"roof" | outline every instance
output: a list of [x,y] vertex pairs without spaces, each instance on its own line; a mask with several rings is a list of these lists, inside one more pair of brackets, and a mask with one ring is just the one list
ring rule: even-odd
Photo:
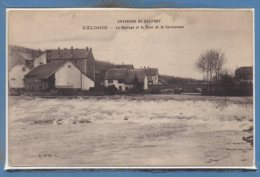
[[108,69],[108,70],[105,75],[105,80],[111,79],[116,80],[122,79],[126,79],[128,69],[126,68],[112,68]]
[[27,60],[31,60],[32,59],[32,55],[31,54],[15,51],[11,51],[10,53],[9,51],[8,58],[8,67],[9,71],[10,69],[18,64],[25,64],[28,68],[32,68],[31,66],[27,66],[25,61]]
[[39,79],[46,79],[54,73],[62,66],[68,61],[60,61],[62,62],[50,63],[42,65],[39,65],[39,66],[35,68],[25,75],[25,78],[28,78],[33,77]]
[[8,70],[10,70],[10,69],[18,64],[25,64],[26,66],[27,67],[31,69],[33,68],[33,59],[37,56],[43,52],[41,50],[37,50],[24,47],[12,45],[8,45]]
[[146,76],[153,76],[158,75],[158,68],[143,68],[143,72],[144,71]]
[[253,73],[253,67],[249,66],[251,67],[241,67],[235,70],[235,74],[238,75],[252,75]]
[[67,59],[82,59],[87,58],[88,53],[92,50],[83,49],[79,49],[75,48],[77,49],[56,49],[46,50],[47,58],[48,59],[64,59],[62,60]]
[[26,60],[31,60],[35,59],[33,58],[33,54],[32,53],[30,54],[31,53],[17,52]]
[[129,83],[130,84],[134,82],[135,78],[139,79],[138,80],[138,82],[143,83],[145,78],[145,74],[143,70],[141,69],[136,69],[132,70],[128,70],[126,81],[126,83]]
[[131,64],[123,64],[121,65],[113,65],[112,68],[121,68],[134,69],[134,66]]

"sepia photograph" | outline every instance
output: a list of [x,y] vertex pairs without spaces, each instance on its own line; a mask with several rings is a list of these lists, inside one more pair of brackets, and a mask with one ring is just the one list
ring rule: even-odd
[[6,56],[7,110],[7,158],[6,169],[59,168],[102,168],[145,169],[156,168],[179,169],[214,168],[255,169],[254,80],[254,9],[179,9],[169,8],[147,9],[99,8],[57,9],[51,8],[25,9],[13,8],[7,10],[6,24],[7,28]]

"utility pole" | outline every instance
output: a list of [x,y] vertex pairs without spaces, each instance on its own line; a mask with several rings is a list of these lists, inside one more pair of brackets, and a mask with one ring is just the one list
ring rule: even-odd
[[82,64],[83,59],[81,59],[81,66],[80,77],[81,83],[80,81],[81,85],[81,98],[83,96],[83,92],[82,83],[82,68],[83,62]]

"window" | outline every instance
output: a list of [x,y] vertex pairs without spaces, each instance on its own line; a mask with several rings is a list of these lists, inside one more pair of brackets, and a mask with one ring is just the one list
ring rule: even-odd
[[112,78],[111,80],[110,78],[108,81],[109,84],[112,84],[113,82]]
[[11,78],[11,80],[17,80],[15,78]]
[[72,65],[68,65],[69,69],[71,66]]
[[119,90],[122,91],[122,86],[119,86]]
[[44,63],[41,62],[38,64],[42,65]]

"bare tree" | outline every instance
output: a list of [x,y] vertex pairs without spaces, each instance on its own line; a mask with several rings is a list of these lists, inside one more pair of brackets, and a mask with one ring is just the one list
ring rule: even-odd
[[207,61],[203,55],[201,55],[196,63],[197,70],[198,68],[203,74],[203,78],[204,80],[208,80],[208,72],[207,65]]
[[211,83],[213,82],[213,78],[215,75],[215,80],[214,80],[217,85],[219,80],[221,69],[222,69],[225,62],[225,57],[224,53],[220,50],[214,49],[210,49],[204,52],[200,55],[196,64],[196,67],[203,73],[205,80]]

